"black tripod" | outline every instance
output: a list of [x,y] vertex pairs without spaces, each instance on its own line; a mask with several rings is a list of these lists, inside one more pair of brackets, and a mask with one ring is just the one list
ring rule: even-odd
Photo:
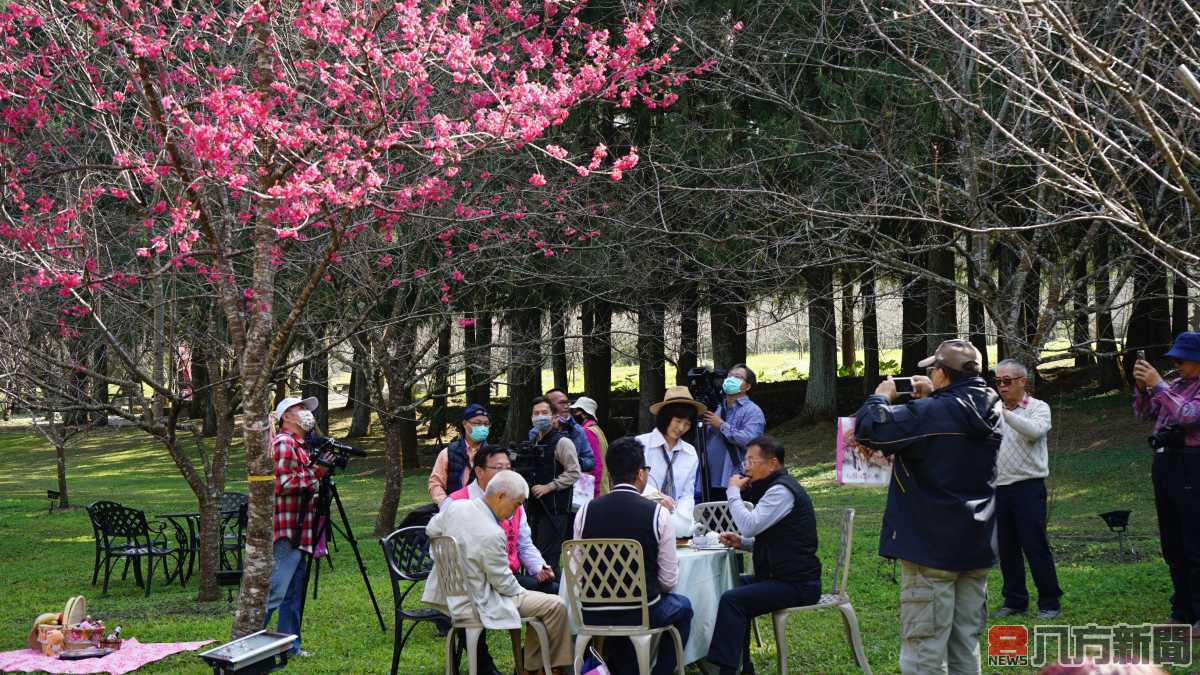
[[[362,579],[369,595],[382,631],[386,633],[387,629],[380,608],[369,579],[368,573],[336,487],[331,475],[327,475],[321,479],[316,512],[316,527],[312,537],[314,546],[323,539],[331,544],[334,531],[340,534],[350,545],[356,559]],[[300,610],[300,622],[302,626],[307,596],[308,584],[312,574],[313,567],[319,563],[319,559],[313,557],[311,553],[305,553],[306,567]],[[340,528],[335,525],[331,517],[331,504],[336,504],[341,523]],[[317,572],[317,585],[319,585],[319,566]],[[316,586],[314,586],[314,600],[316,597]]]

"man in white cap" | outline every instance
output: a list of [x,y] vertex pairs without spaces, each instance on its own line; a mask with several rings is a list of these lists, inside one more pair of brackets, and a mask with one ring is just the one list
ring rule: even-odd
[[306,655],[300,648],[300,614],[306,568],[303,553],[312,553],[312,539],[318,486],[327,471],[323,466],[311,467],[305,435],[316,426],[313,412],[319,405],[316,397],[302,398],[285,398],[276,405],[274,415],[279,428],[271,446],[274,465],[275,492],[273,526],[273,543],[274,565],[270,581],[266,624],[275,608],[279,610],[278,631],[298,636],[290,653]]

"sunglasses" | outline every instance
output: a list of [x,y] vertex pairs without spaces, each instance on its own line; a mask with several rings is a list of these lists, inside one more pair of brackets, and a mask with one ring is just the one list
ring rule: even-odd
[[996,379],[997,385],[1002,386],[1009,386],[1020,380],[1026,379],[1020,375],[1016,377],[1011,377],[998,378]]

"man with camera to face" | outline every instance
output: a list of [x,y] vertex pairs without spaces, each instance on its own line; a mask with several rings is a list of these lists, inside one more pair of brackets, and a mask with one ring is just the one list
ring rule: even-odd
[[533,399],[531,420],[534,433],[533,443],[536,457],[530,490],[531,504],[527,511],[532,527],[535,544],[556,575],[559,571],[560,549],[565,536],[571,511],[573,486],[582,473],[574,444],[562,428],[549,400],[543,397]]
[[717,489],[723,489],[728,485],[730,476],[741,470],[746,454],[747,444],[752,440],[762,435],[765,429],[765,416],[761,408],[748,397],[756,381],[755,373],[745,364],[737,364],[729,368],[722,384],[723,401],[715,411],[707,411],[701,416],[706,428],[705,447],[708,464],[709,482],[714,494],[721,494]]
[[304,399],[286,398],[279,402],[274,413],[279,429],[272,442],[275,491],[273,529],[274,566],[270,580],[266,624],[274,610],[279,609],[278,631],[294,635],[298,636],[290,653],[300,654],[300,621],[306,566],[302,553],[312,553],[312,540],[319,483],[328,471],[324,466],[311,466],[305,434],[316,426],[313,412],[319,404],[315,396]]
[[977,349],[966,340],[948,340],[939,345],[934,354],[918,363],[929,375],[913,377],[913,400],[903,405],[892,405],[897,396],[895,381],[885,379],[857,413],[855,435],[859,443],[893,457],[894,463],[881,532],[880,555],[902,561],[900,611],[902,642],[899,662],[901,673],[979,673],[981,668],[979,642],[986,617],[986,575],[996,559],[993,549],[995,463],[1000,443],[998,394],[986,385],[980,369],[982,359]]
[[1151,472],[1163,556],[1170,570],[1174,592],[1171,599],[1170,622],[1191,624],[1193,637],[1200,636],[1200,521],[1196,517],[1200,507],[1200,431],[1200,332],[1184,332],[1179,335],[1165,357],[1174,361],[1180,376],[1168,384],[1141,353],[1133,368],[1135,385],[1134,410],[1140,420],[1155,422],[1153,435],[1149,439],[1154,454]]

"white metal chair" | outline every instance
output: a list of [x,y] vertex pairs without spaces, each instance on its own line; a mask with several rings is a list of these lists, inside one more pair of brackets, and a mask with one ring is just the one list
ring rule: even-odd
[[[563,568],[568,607],[578,632],[574,652],[574,673],[580,673],[587,645],[594,637],[625,637],[630,639],[636,652],[640,675],[649,675],[653,648],[665,632],[672,637],[676,653],[677,674],[684,675],[683,640],[673,625],[653,629],[649,625],[649,608],[646,585],[643,551],[640,543],[631,539],[574,539],[563,543]],[[631,611],[641,611],[641,624],[616,626],[591,624],[585,621],[583,611],[584,604],[591,606],[628,606]]]
[[727,501],[712,501],[698,504],[694,506],[694,520],[696,524],[696,534],[700,535],[710,532],[736,532],[737,528],[731,516]]
[[[464,573],[460,563],[460,550],[458,542],[451,536],[430,537],[430,554],[434,562],[433,570],[437,577],[440,591],[447,597],[469,597]],[[463,629],[469,661],[469,675],[478,675],[477,644],[485,629],[477,617],[477,612],[473,612],[473,618],[468,620],[459,618],[449,611],[453,627],[447,634],[445,642],[446,675],[454,674],[453,653],[453,637],[456,629]],[[522,617],[521,621],[534,629],[541,646],[542,668],[546,674],[553,672],[549,660],[550,645],[546,628],[540,620]],[[517,671],[523,673],[522,653],[519,647],[519,630],[515,630],[513,639],[514,659]]]
[[772,613],[778,657],[778,672],[784,675],[788,674],[787,659],[787,641],[786,626],[788,616],[794,612],[825,609],[837,609],[841,612],[847,637],[859,668],[867,675],[871,674],[870,666],[866,658],[857,618],[847,593],[847,589],[852,549],[853,526],[855,510],[848,507],[843,514],[841,533],[833,582],[832,593],[822,595],[816,604],[779,610]]

